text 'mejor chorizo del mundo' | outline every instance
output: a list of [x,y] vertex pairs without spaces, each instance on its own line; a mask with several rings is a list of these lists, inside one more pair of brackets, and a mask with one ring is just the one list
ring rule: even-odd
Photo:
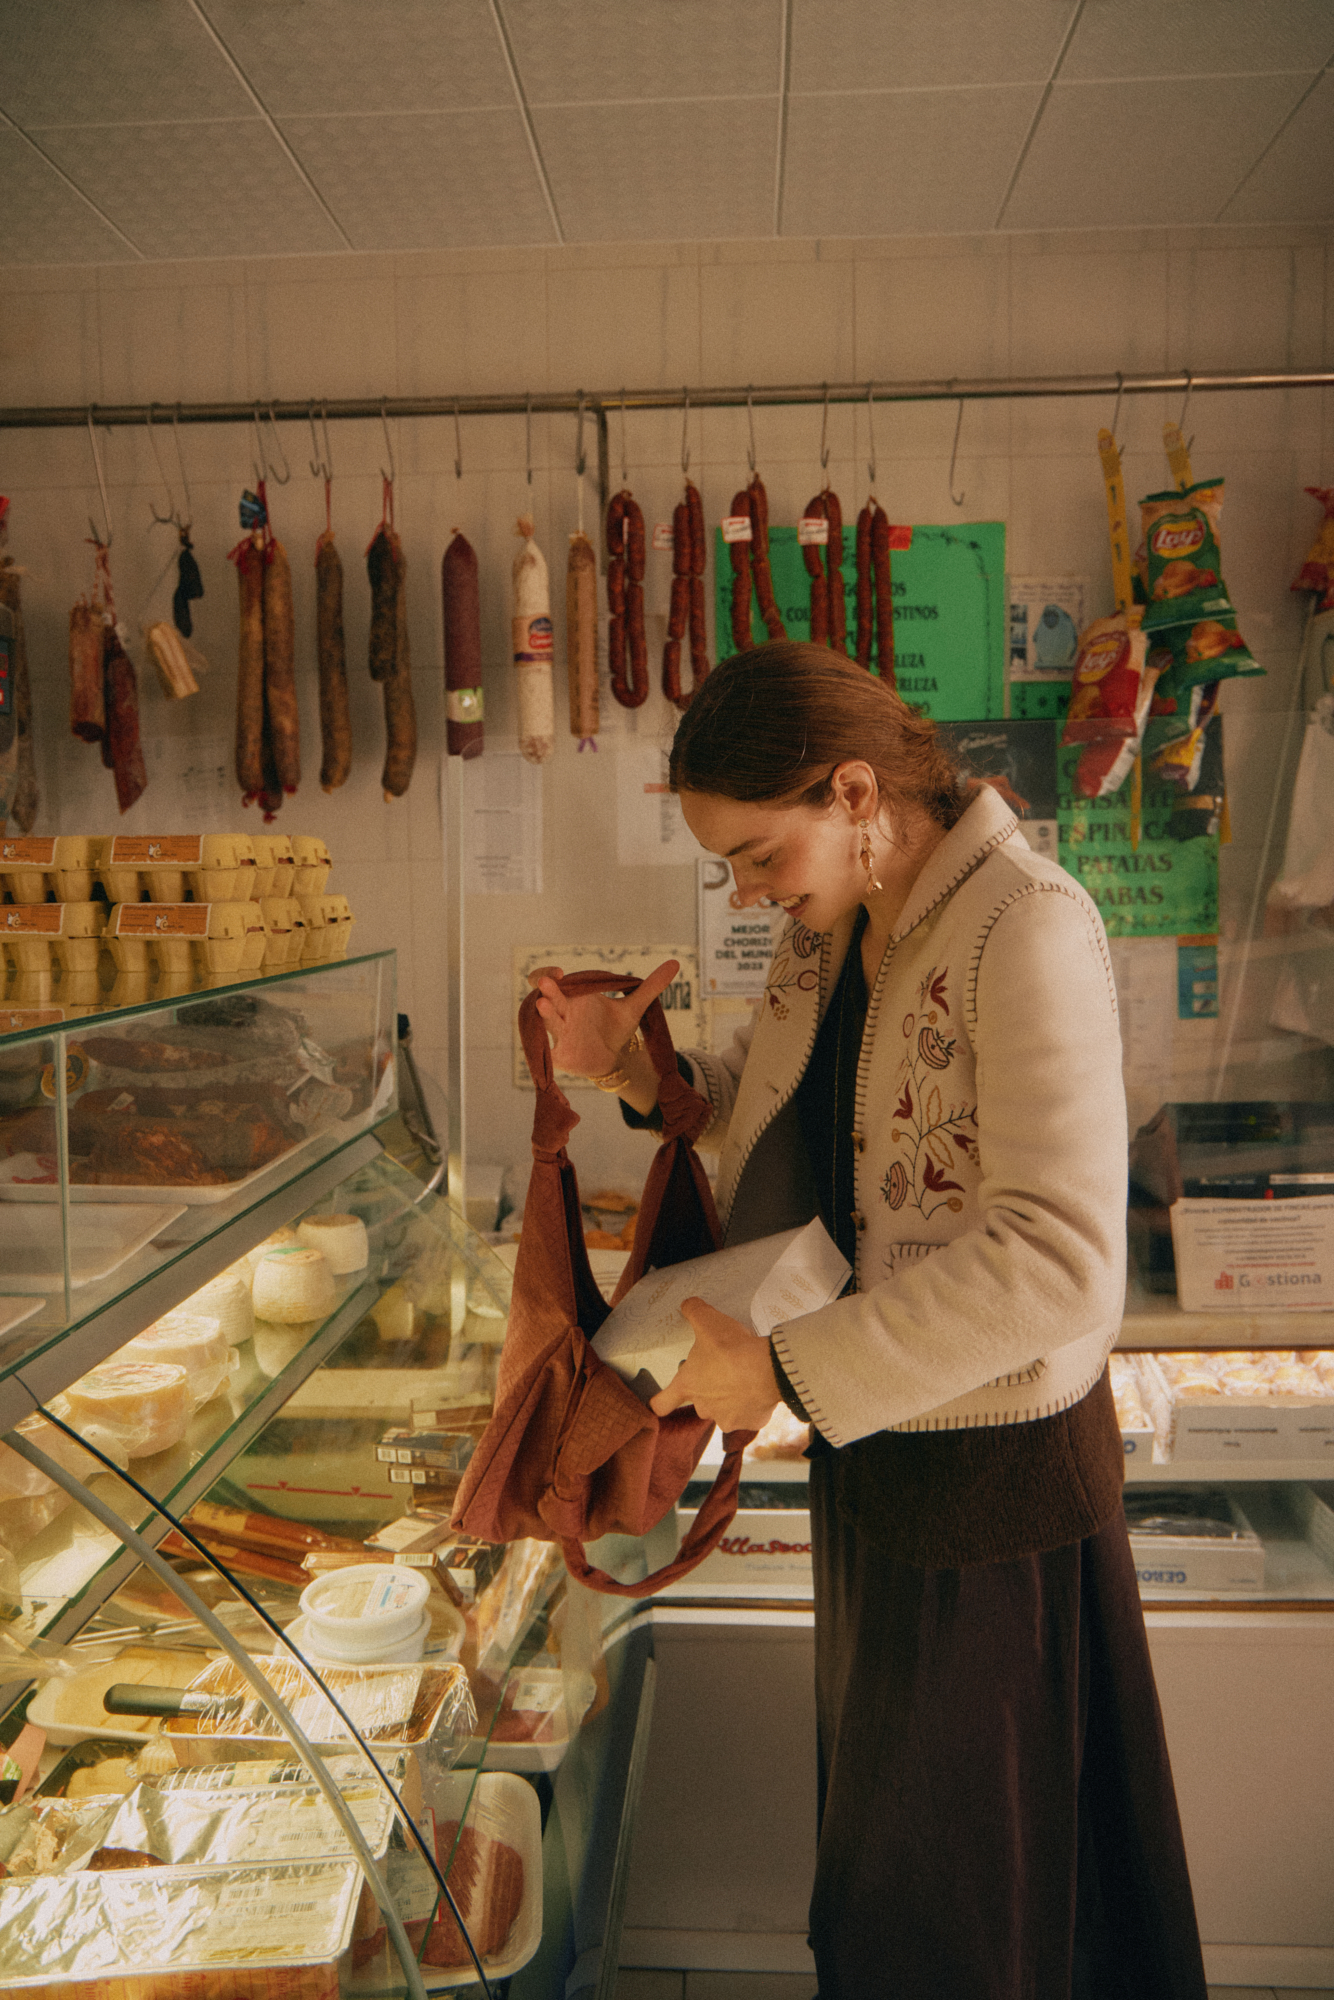
[[571,535],[567,566],[566,614],[567,620],[567,669],[570,704],[570,729],[582,748],[589,744],[595,748],[599,724],[599,702],[597,672],[597,595],[596,554],[588,537],[581,531]]
[[534,521],[527,514],[518,518],[515,532],[525,543],[513,562],[513,657],[518,679],[519,744],[521,753],[528,762],[542,763],[552,756],[555,745],[554,694],[552,669],[553,639],[547,564],[534,539]]
[[343,569],[331,528],[319,535],[316,552],[317,616],[317,652],[322,756],[320,783],[323,791],[329,794],[343,785],[350,773],[352,757],[351,729],[343,620]]
[[468,759],[481,755],[484,739],[484,706],[481,657],[481,618],[478,564],[474,548],[457,528],[442,558],[441,575],[446,699],[447,754]]
[[610,501],[606,516],[609,675],[613,696],[620,705],[631,709],[642,705],[649,691],[646,633],[644,619],[643,585],[645,561],[645,532],[642,512],[629,489],[624,487]]

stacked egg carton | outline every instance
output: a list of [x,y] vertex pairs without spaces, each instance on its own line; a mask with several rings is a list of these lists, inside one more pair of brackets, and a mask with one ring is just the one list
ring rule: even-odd
[[346,897],[325,893],[332,857],[319,837],[265,833],[180,836],[56,836],[0,839],[0,942],[6,962],[17,973],[95,974],[104,949],[120,974],[148,975],[151,963],[163,974],[244,977],[345,957],[354,920]]
[[1145,1401],[1154,1420],[1162,1458],[1175,1461],[1236,1459],[1243,1461],[1327,1458],[1334,1464],[1334,1353],[1311,1350],[1256,1351],[1226,1350],[1159,1353],[1137,1357]]

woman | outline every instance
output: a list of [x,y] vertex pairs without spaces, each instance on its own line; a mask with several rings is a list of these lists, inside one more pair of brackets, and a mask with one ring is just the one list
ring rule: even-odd
[[[696,1343],[655,1411],[691,1405],[726,1429],[760,1427],[781,1398],[814,1425],[810,1464],[821,1820],[810,1929],[823,2000],[899,1994],[915,2000],[1203,2000],[1205,1984],[1177,1812],[1121,1504],[1123,1459],[1106,1370],[1123,1306],[1126,1131],[1115,991],[1097,909],[1067,873],[1031,852],[1008,805],[986,785],[965,796],[932,727],[879,682],[822,647],[772,643],[718,668],[678,727],[670,777],[700,844],[731,861],[742,903],[775,902],[789,914],[755,1024],[726,1057],[691,1051],[682,1068],[713,1103],[719,1210],[732,1243],[822,1217],[855,1273],[843,1297],[762,1340],[700,1299],[687,1307]],[[539,979],[557,1062],[618,1093],[632,1122],[652,1122],[656,1081],[632,1031],[644,1004],[675,970],[663,966],[631,1000],[564,999],[551,977]]]

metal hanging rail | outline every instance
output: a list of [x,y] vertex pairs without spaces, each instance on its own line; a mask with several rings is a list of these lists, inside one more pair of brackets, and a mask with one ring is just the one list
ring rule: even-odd
[[512,394],[219,402],[35,406],[0,408],[0,429],[83,428],[91,420],[104,427],[130,427],[168,416],[183,424],[249,424],[259,409],[279,421],[306,421],[313,410],[330,421],[509,415],[588,412],[602,416],[623,406],[629,411],[678,409],[687,395],[694,409],[860,403],[870,395],[877,403],[1056,398],[1334,387],[1334,370],[1179,372],[988,378],[675,389],[661,388],[592,393],[569,391]]

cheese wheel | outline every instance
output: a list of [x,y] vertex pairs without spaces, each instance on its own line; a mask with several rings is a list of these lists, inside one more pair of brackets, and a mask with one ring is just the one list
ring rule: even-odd
[[297,1226],[297,1237],[303,1245],[322,1251],[334,1275],[345,1275],[365,1268],[369,1261],[369,1245],[366,1227],[362,1219],[350,1213],[309,1216]]
[[72,1383],[65,1393],[74,1429],[92,1425],[115,1436],[131,1459],[165,1450],[182,1441],[194,1407],[186,1370],[175,1363],[112,1360]]
[[236,1347],[254,1336],[254,1318],[251,1290],[252,1273],[249,1264],[243,1261],[240,1271],[234,1267],[210,1282],[186,1300],[183,1311],[197,1313],[216,1320],[227,1341]]
[[[244,1261],[248,1266],[251,1277],[262,1259],[271,1251],[283,1247],[295,1246],[298,1241],[296,1230],[292,1225],[284,1225],[247,1253]],[[239,1269],[239,1265],[233,1268]]]
[[322,1251],[301,1245],[271,1250],[256,1267],[253,1286],[253,1301],[256,1318],[287,1325],[323,1318],[331,1309],[336,1299],[334,1276]]
[[171,1362],[185,1369],[194,1404],[197,1409],[213,1397],[233,1371],[232,1349],[217,1319],[177,1309],[152,1324],[118,1351],[117,1361]]

